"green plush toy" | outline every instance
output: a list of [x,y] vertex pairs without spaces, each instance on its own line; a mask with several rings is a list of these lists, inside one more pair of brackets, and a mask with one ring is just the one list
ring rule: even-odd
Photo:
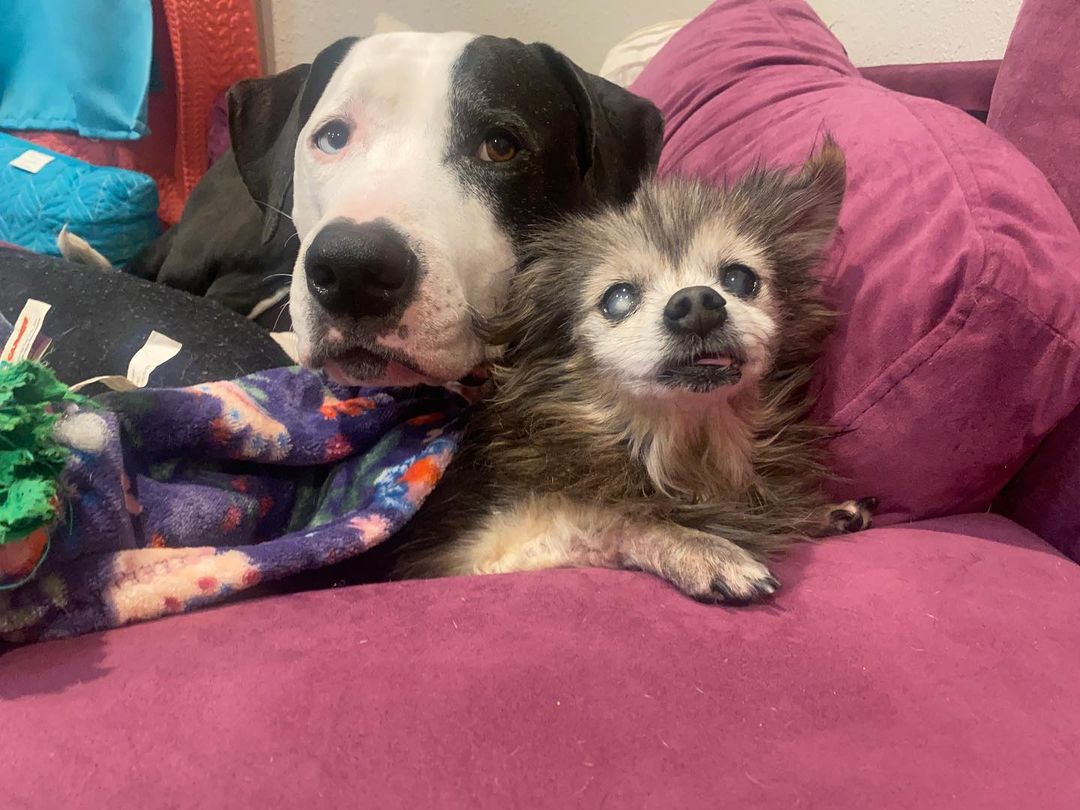
[[30,360],[17,363],[0,363],[0,548],[25,539],[36,531],[52,524],[56,517],[58,479],[71,453],[54,438],[53,429],[65,403],[84,403],[86,399],[73,393],[44,365]]

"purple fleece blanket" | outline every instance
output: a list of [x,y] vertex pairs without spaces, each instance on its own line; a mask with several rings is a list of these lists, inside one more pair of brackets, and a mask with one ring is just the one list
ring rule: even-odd
[[467,407],[466,399],[445,389],[362,390],[337,388],[311,372],[290,367],[185,389],[146,390],[101,397],[100,408],[79,410],[62,420],[57,435],[75,452],[63,478],[64,504],[41,567],[23,584],[0,581],[0,639],[16,642],[73,635],[200,608],[259,583],[328,564],[359,553],[384,540],[411,517],[443,473],[456,448]]

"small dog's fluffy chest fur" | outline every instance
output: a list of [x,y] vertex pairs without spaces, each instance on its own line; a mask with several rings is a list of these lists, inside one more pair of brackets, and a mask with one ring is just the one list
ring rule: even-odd
[[498,487],[512,490],[521,487],[617,504],[657,498],[661,505],[730,500],[733,494],[747,491],[755,480],[755,416],[759,406],[756,391],[740,391],[730,402],[701,404],[688,397],[684,402],[627,402],[614,387],[598,382],[589,369],[574,369],[573,365],[532,368],[528,376],[507,385],[481,418],[490,437],[483,447],[485,464],[498,471]]

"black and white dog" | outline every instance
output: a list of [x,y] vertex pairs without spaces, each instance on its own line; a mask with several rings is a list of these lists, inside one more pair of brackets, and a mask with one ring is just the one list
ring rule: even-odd
[[523,244],[535,227],[598,203],[625,203],[658,161],[663,127],[659,111],[651,103],[582,70],[548,45],[462,33],[394,33],[336,41],[311,63],[272,77],[241,82],[229,92],[232,155],[226,155],[198,186],[180,223],[136,261],[131,272],[226,301],[241,310],[273,295],[265,276],[292,263],[291,312],[302,364],[325,370],[337,382],[398,385],[458,380],[486,358],[473,322],[501,308]]

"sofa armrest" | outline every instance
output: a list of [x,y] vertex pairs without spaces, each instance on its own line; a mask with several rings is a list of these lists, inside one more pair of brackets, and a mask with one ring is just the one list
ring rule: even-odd
[[1001,60],[986,60],[965,62],[875,66],[860,69],[862,76],[889,89],[917,96],[939,100],[968,112],[985,121]]

